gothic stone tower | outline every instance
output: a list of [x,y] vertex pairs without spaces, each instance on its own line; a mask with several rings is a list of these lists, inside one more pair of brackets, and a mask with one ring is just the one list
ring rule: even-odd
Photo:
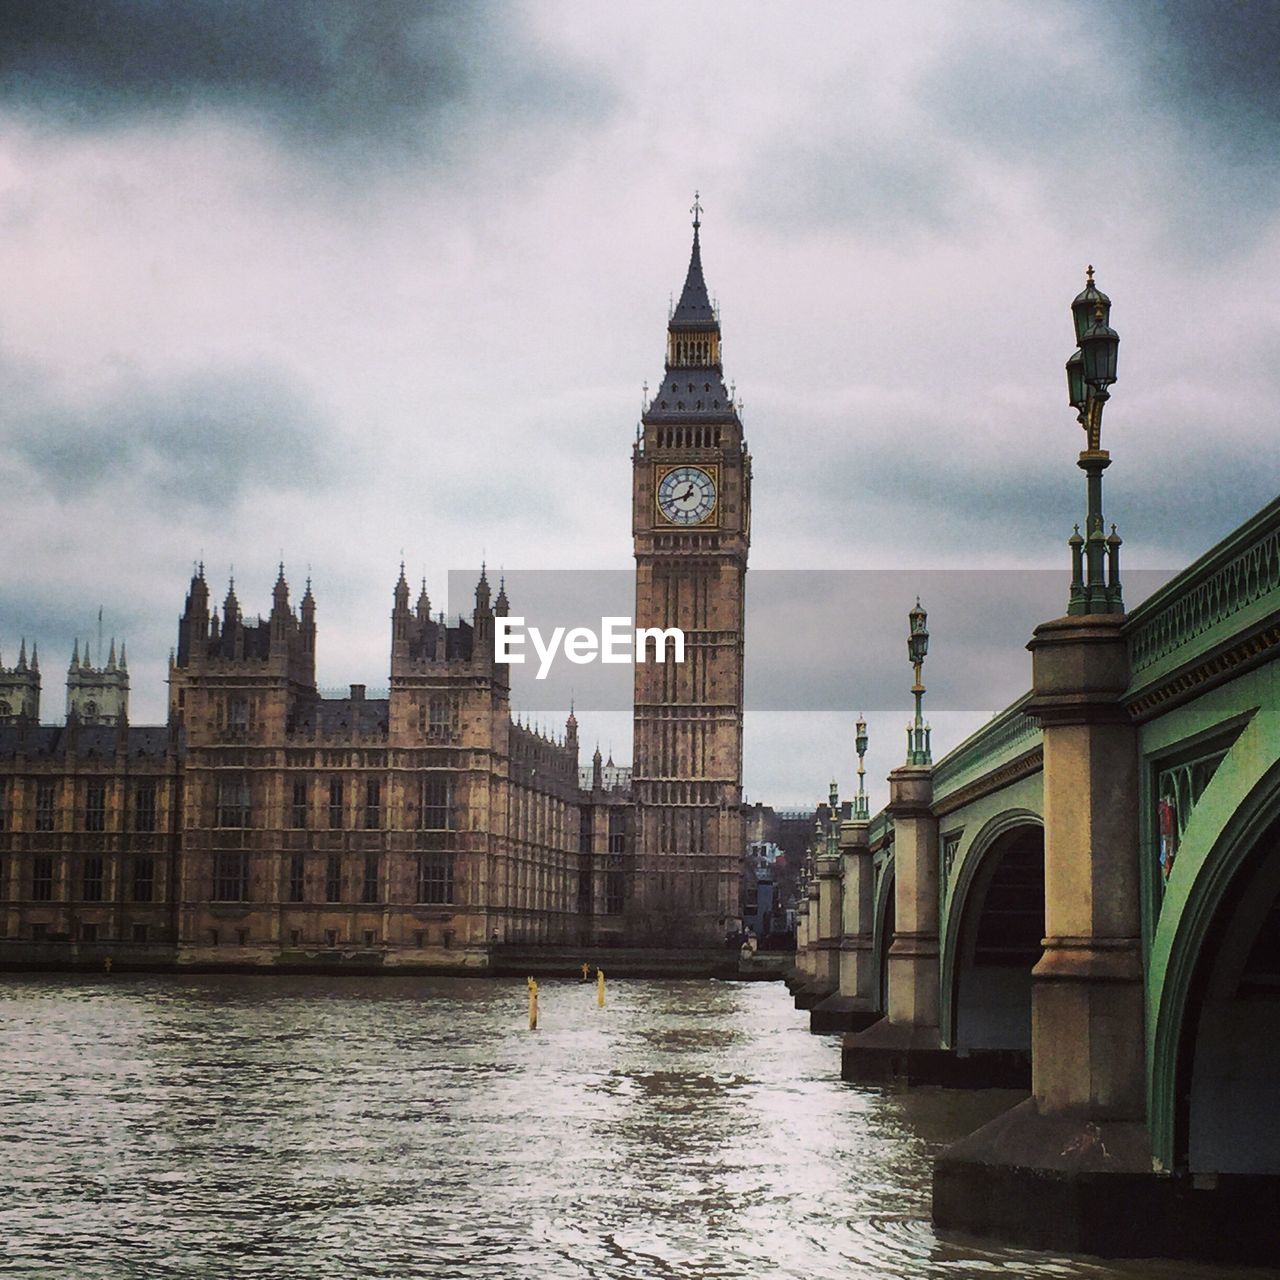
[[0,725],[19,723],[25,721],[33,724],[38,723],[41,682],[38,657],[34,643],[31,662],[27,663],[25,637],[21,643],[17,666],[6,669],[0,661]]
[[78,640],[75,645],[68,670],[66,684],[66,707],[68,718],[74,713],[82,724],[115,725],[128,720],[129,679],[125,647],[122,643],[118,661],[114,637],[106,663],[103,667],[93,667],[88,642],[81,659]]
[[685,635],[684,662],[636,663],[634,693],[634,792],[638,809],[635,866],[627,914],[633,939],[671,945],[715,945],[737,924],[744,829],[741,802],[745,577],[749,544],[751,466],[741,423],[722,375],[720,323],[709,299],[701,265],[699,208],[696,203],[692,254],[682,293],[669,321],[664,378],[642,415],[642,432],[633,452],[633,531],[636,566],[636,627],[681,628]]

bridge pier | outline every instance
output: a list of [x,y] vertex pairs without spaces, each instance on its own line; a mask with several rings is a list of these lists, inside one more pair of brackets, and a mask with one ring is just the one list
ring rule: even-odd
[[836,990],[811,1011],[811,1030],[816,1033],[859,1032],[880,1019],[883,1014],[876,1007],[876,975],[874,965],[874,883],[868,819],[855,819],[843,823],[840,830],[839,883],[840,912],[836,921]]
[[826,985],[824,966],[824,949],[822,945],[822,897],[824,878],[817,865],[826,859],[814,857],[814,873],[807,889],[804,962],[803,966],[804,980],[793,992],[795,1008],[809,1011],[830,992],[831,988]]
[[888,954],[888,1015],[862,1031],[846,1036],[842,1048],[842,1078],[867,1082],[942,1083],[954,1055],[941,1047],[939,1024],[939,975],[937,822],[932,813],[932,768],[928,765],[907,764],[891,772],[889,812],[894,822],[895,898],[895,932]]
[[1145,1119],[1144,1028],[1138,871],[1138,739],[1120,699],[1130,678],[1122,614],[1067,617],[1038,626],[1032,641],[1034,695],[1028,709],[1044,726],[1045,950],[1032,975],[1032,1097],[945,1151],[935,1163],[933,1210],[937,1225],[995,1235],[1024,1245],[1113,1254],[1150,1252],[1174,1206],[1154,1170]]
[[814,978],[804,994],[810,1013],[810,1030],[817,1033],[840,1029],[824,1026],[825,1018],[817,1012],[836,994],[839,983],[839,969],[843,889],[841,878],[841,856],[824,854],[814,859],[818,891],[817,936],[813,943],[814,959]]
[[812,957],[810,951],[810,931],[809,902],[807,896],[797,904],[795,929],[796,945],[794,966],[784,975],[784,982],[793,997],[812,980]]

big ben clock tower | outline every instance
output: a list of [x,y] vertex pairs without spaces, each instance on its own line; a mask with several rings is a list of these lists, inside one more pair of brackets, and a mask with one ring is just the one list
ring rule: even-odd
[[740,861],[745,851],[741,808],[745,575],[749,545],[751,464],[739,417],[723,378],[720,324],[708,296],[700,257],[700,205],[695,201],[691,258],[683,290],[669,320],[664,376],[642,414],[642,432],[633,452],[633,533],[636,564],[635,626],[683,629],[684,661],[636,663],[634,691],[634,794],[637,805],[634,876],[628,913],[635,940],[678,945],[717,945],[739,918]]

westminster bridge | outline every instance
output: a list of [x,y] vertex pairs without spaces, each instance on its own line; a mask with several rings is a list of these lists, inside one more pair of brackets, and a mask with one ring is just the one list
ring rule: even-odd
[[[815,1031],[844,1031],[842,1070],[846,1080],[1029,1088],[1030,1098],[946,1151],[934,1165],[934,1221],[1031,1245],[1110,1253],[1197,1255],[1274,1262],[1280,1237],[1273,1208],[1280,1200],[1280,658],[1280,498],[1131,611],[1082,612],[1073,586],[1073,612],[1037,628],[1031,642],[1031,691],[934,764],[918,718],[905,763],[890,775],[890,803],[872,817],[861,794],[848,819],[815,840],[792,985]],[[926,634],[922,609],[911,630]]]

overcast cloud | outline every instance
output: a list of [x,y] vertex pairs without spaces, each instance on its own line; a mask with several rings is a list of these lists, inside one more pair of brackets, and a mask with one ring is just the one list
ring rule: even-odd
[[[1106,414],[1107,512],[1125,538],[1126,564],[1160,571],[1185,564],[1275,495],[1272,418],[1280,389],[1280,19],[1272,5],[1076,3],[740,4],[404,3],[51,1],[0,4],[0,459],[5,554],[0,560],[0,649],[10,662],[22,634],[40,639],[46,718],[58,716],[72,639],[105,627],[129,639],[135,723],[164,716],[164,670],[193,559],[203,556],[219,599],[232,564],[245,612],[266,611],[279,556],[298,594],[310,570],[318,601],[320,683],[386,684],[389,604],[401,554],[444,608],[449,571],[487,561],[513,569],[629,569],[630,450],[644,382],[660,377],[668,296],[684,278],[693,190],[702,191],[704,259],[755,461],[752,565],[759,569],[875,569],[901,574],[902,622],[927,569],[1053,569],[1067,575],[1066,539],[1083,508],[1079,429],[1064,402],[1062,364],[1072,347],[1068,305],[1093,261],[1121,336],[1120,379]],[[753,799],[797,804],[852,776],[849,716],[769,710],[749,715],[746,788]],[[901,666],[901,710],[875,713],[871,778],[898,763],[911,677],[902,651],[844,663],[833,679],[870,682],[866,705],[885,706],[884,673]],[[943,593],[928,665],[943,690],[985,652],[981,611]],[[996,707],[953,710],[950,691],[934,725],[945,749]],[[582,731],[628,757],[626,715],[603,709]],[[789,622],[753,613],[747,642],[764,662]],[[847,653],[884,642],[880,625],[848,636]],[[1009,652],[1010,686],[1028,657]]]

